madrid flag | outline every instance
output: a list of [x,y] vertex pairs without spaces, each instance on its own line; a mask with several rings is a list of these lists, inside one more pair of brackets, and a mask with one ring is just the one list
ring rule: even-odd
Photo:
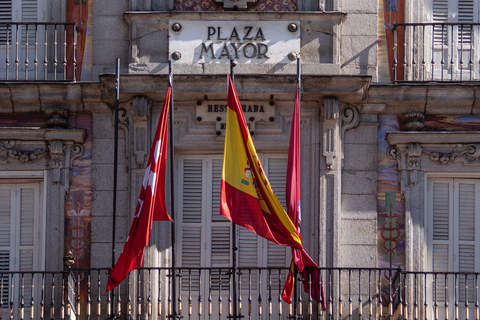
[[274,193],[261,165],[248,130],[239,100],[230,77],[229,78],[227,106],[227,116],[221,190],[221,214],[236,224],[243,226],[263,237],[280,245],[289,246],[301,253],[295,262],[300,272],[305,270],[304,260],[312,261],[303,249],[300,236],[294,223],[282,206]]
[[168,221],[172,220],[167,212],[165,202],[165,173],[167,157],[168,117],[171,92],[170,85],[167,91],[159,121],[150,153],[145,173],[131,228],[123,250],[116,264],[109,274],[107,286],[107,292],[120,284],[127,276],[130,271],[141,267],[143,261],[144,251],[149,241],[149,236],[153,221]]

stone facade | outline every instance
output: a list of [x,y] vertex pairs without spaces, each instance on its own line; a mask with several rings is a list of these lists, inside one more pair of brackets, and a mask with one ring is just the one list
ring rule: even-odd
[[[426,270],[425,197],[429,177],[478,177],[480,120],[479,88],[475,82],[437,83],[386,83],[378,81],[381,70],[390,67],[381,64],[381,49],[378,40],[379,4],[375,1],[325,0],[292,2],[289,10],[256,10],[245,1],[245,11],[227,11],[227,2],[186,3],[181,1],[147,0],[93,1],[93,30],[92,81],[64,82],[0,81],[0,182],[5,183],[12,179],[40,179],[44,182],[46,225],[45,270],[63,269],[62,259],[73,243],[69,237],[69,211],[80,217],[74,206],[82,190],[86,246],[75,252],[86,267],[109,267],[111,263],[112,235],[111,230],[112,212],[115,81],[114,73],[115,57],[121,60],[116,236],[116,258],[121,251],[127,237],[146,163],[168,83],[169,62],[172,58],[169,42],[172,25],[177,21],[208,22],[227,21],[298,22],[302,78],[301,114],[302,164],[302,238],[307,252],[323,267],[400,267],[413,271]],[[229,61],[190,63],[181,59],[173,61],[174,115],[174,156],[186,154],[222,154],[224,141],[216,133],[215,124],[197,121],[196,109],[197,103],[226,100],[226,75],[230,69]],[[255,122],[254,144],[260,152],[287,153],[297,70],[295,61],[284,60],[274,63],[239,62],[235,68],[235,85],[241,102],[257,101],[272,102],[275,110],[274,122]],[[145,266],[168,266],[171,262],[171,224],[155,222],[145,262]],[[399,212],[399,238],[393,240],[381,237],[386,216],[386,194],[390,192]],[[394,262],[383,247],[389,240],[399,244]],[[418,21],[421,8],[406,7],[406,21]],[[61,21],[65,9],[52,3],[50,10],[54,20]],[[72,177],[80,175],[80,167],[90,172],[75,184]],[[199,12],[192,10],[197,5],[206,9]],[[225,6],[225,10],[208,10]]]

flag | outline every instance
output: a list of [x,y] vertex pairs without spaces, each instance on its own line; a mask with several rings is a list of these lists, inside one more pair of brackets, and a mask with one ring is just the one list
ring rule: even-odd
[[153,221],[172,221],[167,212],[165,202],[165,173],[167,157],[168,119],[171,91],[171,86],[169,86],[166,95],[161,114],[148,160],[140,193],[132,223],[132,225],[123,250],[115,266],[111,269],[108,280],[106,292],[119,285],[127,276],[130,271],[141,267],[145,248],[148,244],[149,240],[149,236]]
[[[299,91],[297,87],[295,98],[294,110],[292,120],[287,168],[286,194],[287,206],[287,212],[294,225],[299,236],[300,236],[301,209],[300,166],[300,114]],[[294,274],[294,264],[296,264],[304,280],[304,290],[311,293],[313,299],[318,302],[321,302],[323,310],[327,309],[323,291],[323,284],[320,280],[320,275],[317,264],[313,261],[303,248],[292,248],[292,261],[282,294],[282,298],[288,303],[290,303],[295,281]]]
[[221,190],[221,214],[234,223],[244,227],[263,237],[280,245],[289,246],[299,253],[295,259],[295,263],[300,271],[304,271],[306,267],[315,267],[316,265],[304,250],[299,233],[295,224],[282,206],[274,193],[261,165],[248,130],[239,100],[229,76],[227,104],[227,116]]

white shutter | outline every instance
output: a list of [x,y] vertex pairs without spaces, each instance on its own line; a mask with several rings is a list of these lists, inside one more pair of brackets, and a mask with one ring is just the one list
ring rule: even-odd
[[[447,23],[449,19],[449,5],[448,0],[433,0],[433,6],[432,19],[434,23]],[[448,42],[448,36],[447,27],[442,28],[441,26],[435,26],[434,31],[434,41],[435,45],[446,45]]]
[[[0,0],[0,23],[3,23],[12,21],[12,0]],[[7,41],[7,30],[6,26],[0,26],[0,43],[4,45]]]
[[[428,246],[431,253],[431,270],[441,272],[478,272],[478,251],[476,223],[479,218],[480,212],[478,196],[480,192],[480,179],[431,179],[429,183],[429,200],[428,207],[430,212],[428,233],[431,233]],[[474,293],[475,283],[474,276],[457,275],[456,277],[450,276],[448,286],[456,289],[449,291],[450,295],[452,300],[455,292],[461,304],[464,305],[468,295],[468,303],[473,305],[475,297]],[[444,276],[438,276],[437,281],[437,287],[442,289],[446,285]],[[445,290],[437,290],[437,302],[445,301]]]

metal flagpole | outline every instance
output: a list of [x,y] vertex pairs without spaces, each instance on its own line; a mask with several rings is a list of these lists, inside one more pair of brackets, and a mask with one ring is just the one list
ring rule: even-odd
[[[116,227],[116,209],[117,187],[118,155],[118,132],[119,128],[118,119],[119,110],[120,78],[120,60],[118,57],[116,60],[116,70],[115,95],[114,118],[114,152],[113,185],[113,194],[112,215],[113,219],[112,238],[112,262],[111,267],[113,268],[115,265],[115,253],[116,247],[115,243]],[[113,298],[112,296],[111,309],[111,314],[113,317],[114,311],[114,307]],[[109,294],[113,294],[113,290]]]
[[[298,303],[298,291],[297,287],[298,273],[298,269],[296,264],[294,264],[294,298],[293,313],[292,318],[295,319],[299,319],[298,312],[297,301]],[[297,84],[298,94],[299,114],[300,112],[301,89],[301,68],[300,57],[298,57],[297,60]]]
[[[237,285],[236,281],[237,265],[237,240],[236,236],[237,230],[236,224],[232,223],[232,301],[232,307],[233,305],[232,316],[228,318],[236,319],[240,317],[237,314]],[[233,59],[230,62],[230,75],[232,79],[232,84],[234,80],[234,68],[236,65]]]
[[171,216],[172,220],[171,227],[172,258],[172,299],[173,303],[172,310],[172,318],[177,318],[176,302],[176,274],[175,239],[175,224],[174,187],[174,179],[173,181],[174,173],[174,125],[173,121],[174,117],[173,92],[173,71],[172,62],[173,61],[169,60],[169,84],[171,88],[170,103],[169,128],[170,126],[169,134],[170,168],[170,185],[171,207]]

